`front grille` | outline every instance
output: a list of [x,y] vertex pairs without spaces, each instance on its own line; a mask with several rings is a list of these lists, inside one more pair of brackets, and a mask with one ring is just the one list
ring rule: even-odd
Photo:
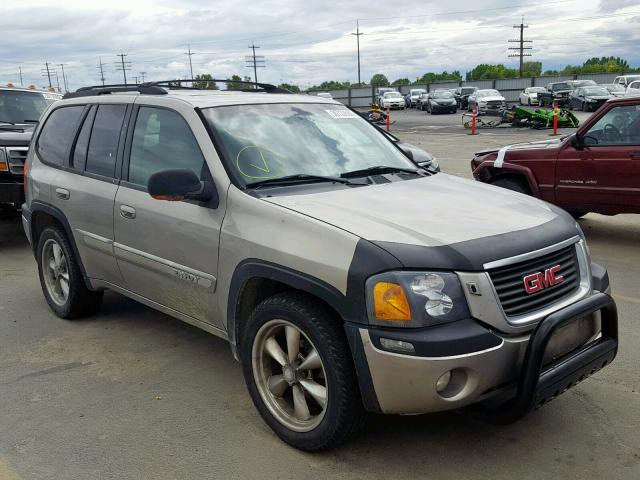
[[23,175],[24,171],[24,166],[26,159],[28,151],[28,147],[8,147],[7,150],[9,169],[10,172],[15,175]]
[[493,100],[495,101],[488,101],[487,104],[490,107],[501,107],[503,104],[503,102],[498,100]]
[[[513,317],[522,315],[539,310],[575,292],[580,287],[580,274],[575,245],[571,245],[560,250],[536,258],[489,270],[488,272],[506,316]],[[548,286],[534,293],[528,294],[525,288],[524,276],[540,272],[544,275],[544,270],[557,265],[561,265],[557,275],[565,278],[562,283]]]

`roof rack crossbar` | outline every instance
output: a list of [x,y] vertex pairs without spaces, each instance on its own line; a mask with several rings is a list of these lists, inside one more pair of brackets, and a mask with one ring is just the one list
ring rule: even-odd
[[196,82],[200,83],[207,82],[233,83],[247,85],[252,85],[259,88],[251,90],[250,89],[242,90],[247,92],[256,91],[263,91],[269,93],[282,93],[291,94],[292,92],[286,89],[281,88],[271,84],[265,83],[240,80],[222,79],[173,79],[171,80],[166,80],[147,82],[141,85],[155,86],[159,86],[171,88],[205,90],[207,89],[190,86],[191,87],[182,86],[181,83],[192,83]]
[[144,84],[131,85],[131,84],[113,84],[109,85],[104,85],[88,86],[79,88],[74,92],[67,93],[62,97],[65,99],[89,96],[95,96],[123,92],[136,92],[144,94],[152,94],[159,95],[166,94],[167,90],[158,86],[148,86]]

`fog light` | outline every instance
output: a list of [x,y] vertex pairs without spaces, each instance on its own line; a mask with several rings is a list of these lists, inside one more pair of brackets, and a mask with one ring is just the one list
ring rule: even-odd
[[387,350],[394,351],[402,353],[407,353],[411,354],[415,353],[414,345],[408,342],[390,339],[384,338],[380,338],[380,342],[383,347]]
[[437,380],[436,385],[436,389],[438,393],[442,393],[449,385],[451,378],[451,371],[447,371]]

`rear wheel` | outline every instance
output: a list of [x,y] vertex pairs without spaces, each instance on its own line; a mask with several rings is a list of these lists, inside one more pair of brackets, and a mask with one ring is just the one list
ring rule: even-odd
[[283,441],[301,450],[316,451],[337,446],[358,431],[364,420],[364,412],[349,348],[341,323],[329,309],[304,294],[284,293],[270,297],[258,305],[252,314],[240,347],[245,381],[253,401],[263,419]]
[[57,316],[67,319],[78,318],[94,313],[99,309],[103,296],[103,291],[94,292],[88,289],[85,284],[77,259],[65,234],[60,228],[50,227],[44,230],[40,236],[36,252],[41,286],[47,303]]
[[525,194],[530,195],[531,193],[530,189],[523,180],[513,177],[502,177],[498,178],[491,182],[491,184],[497,186],[511,190],[516,192]]

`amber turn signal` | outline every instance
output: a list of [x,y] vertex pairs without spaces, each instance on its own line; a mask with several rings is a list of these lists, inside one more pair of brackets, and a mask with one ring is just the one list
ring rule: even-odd
[[388,282],[377,282],[373,289],[374,307],[374,315],[377,320],[388,321],[411,321],[411,316],[410,305],[403,289],[400,285]]

